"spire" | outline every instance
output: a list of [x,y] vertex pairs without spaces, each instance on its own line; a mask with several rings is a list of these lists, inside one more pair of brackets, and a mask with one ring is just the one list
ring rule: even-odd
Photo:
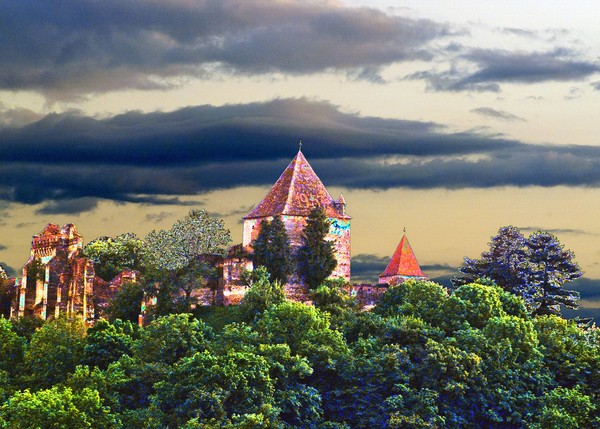
[[249,219],[283,215],[308,216],[311,210],[318,205],[322,207],[329,218],[350,219],[349,215],[340,214],[333,199],[300,150],[265,197],[244,219]]
[[413,251],[407,238],[404,234],[384,272],[379,276],[380,280],[387,280],[387,278],[392,278],[396,276],[404,278],[416,277],[420,277],[424,278],[425,276],[421,270]]
[[302,152],[302,141],[300,138],[299,143],[299,152]]

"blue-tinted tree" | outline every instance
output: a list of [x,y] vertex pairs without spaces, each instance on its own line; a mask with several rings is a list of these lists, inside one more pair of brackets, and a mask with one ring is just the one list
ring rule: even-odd
[[458,286],[475,282],[479,279],[486,277],[492,279],[496,284],[504,289],[523,296],[527,288],[527,260],[525,244],[526,240],[518,228],[511,226],[506,226],[499,229],[498,234],[492,238],[489,244],[490,250],[482,253],[481,259],[475,259],[465,258],[463,265],[459,269],[460,275],[452,278],[453,285]]
[[460,275],[452,279],[453,285],[458,286],[476,281],[482,278],[489,278],[504,289],[522,297],[531,311],[536,314],[553,314],[560,315],[560,304],[570,308],[577,308],[578,292],[564,289],[563,284],[581,277],[582,273],[577,263],[573,262],[574,254],[569,250],[565,250],[556,237],[550,233],[538,231],[525,238],[515,226],[500,227],[498,235],[493,237],[490,243],[490,250],[482,253],[481,259],[465,259],[463,266],[459,268]]
[[560,315],[560,305],[573,309],[578,309],[579,292],[565,289],[563,285],[568,282],[580,278],[583,274],[578,264],[573,261],[574,256],[573,252],[563,247],[555,236],[549,233],[537,231],[530,236],[526,243],[528,260],[530,261],[528,276],[529,283],[535,292],[531,299],[533,303],[534,313],[539,315],[548,314]]

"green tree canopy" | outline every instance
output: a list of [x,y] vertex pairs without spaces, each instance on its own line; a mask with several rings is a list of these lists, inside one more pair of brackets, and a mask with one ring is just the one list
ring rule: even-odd
[[123,282],[120,288],[114,296],[107,309],[107,315],[110,321],[113,322],[117,320],[129,321],[137,324],[144,296],[144,287],[141,280],[138,282]]
[[303,233],[303,243],[298,252],[298,268],[300,276],[307,285],[312,289],[316,288],[328,277],[329,277],[337,265],[337,261],[335,257],[333,243],[326,239],[330,226],[329,222],[324,211],[321,207],[317,206],[310,212]]
[[240,309],[246,321],[251,322],[258,316],[273,305],[279,304],[285,301],[285,294],[282,286],[279,281],[269,281],[270,276],[265,267],[261,266],[248,275],[250,288],[246,292],[241,302]]
[[183,219],[178,221],[168,230],[152,231],[146,236],[147,250],[146,256],[148,264],[151,268],[147,291],[157,297],[157,304],[154,310],[157,315],[164,315],[173,312],[186,312],[190,310],[191,298],[192,291],[206,282],[206,278],[215,275],[210,265],[199,259],[201,255],[212,254],[224,254],[227,246],[231,240],[229,230],[225,229],[223,220],[212,217],[204,210],[193,210]]
[[133,347],[134,356],[144,362],[156,362],[171,365],[184,357],[205,349],[207,339],[213,336],[212,329],[201,321],[194,318],[189,314],[174,314],[158,318],[148,325],[141,333],[140,339],[136,341]]
[[528,258],[531,264],[531,269],[529,279],[530,284],[535,290],[532,299],[535,314],[551,314],[560,315],[560,305],[574,309],[578,309],[579,292],[565,289],[563,285],[568,282],[580,278],[583,274],[578,264],[573,261],[575,255],[569,249],[565,250],[556,237],[550,233],[538,231],[532,234],[527,241]]
[[112,280],[115,276],[125,269],[131,269],[144,272],[144,257],[146,246],[145,242],[132,233],[126,233],[113,238],[104,236],[96,239],[87,244],[84,248],[84,255],[89,258],[94,262],[95,273],[104,280],[108,281]]
[[110,412],[109,408],[104,406],[97,391],[87,388],[75,393],[71,388],[54,387],[33,393],[28,390],[17,392],[0,408],[0,422],[3,428],[12,429],[36,428],[77,429],[116,429],[121,427],[120,423],[116,417]]
[[25,366],[27,370],[26,377],[31,385],[40,388],[48,388],[66,379],[68,374],[73,372],[76,366],[82,362],[85,343],[86,327],[80,319],[69,320],[65,317],[58,318],[48,321],[32,335],[31,340],[24,357]]
[[284,223],[278,215],[272,221],[266,220],[261,223],[259,234],[252,244],[254,253],[253,262],[255,267],[264,266],[271,275],[271,280],[275,280],[283,284],[287,283],[288,277],[293,271],[294,267],[292,256],[292,250],[287,232]]
[[231,241],[230,232],[224,228],[223,220],[212,217],[204,210],[191,210],[185,218],[176,222],[169,230],[152,231],[145,238],[148,248],[148,261],[158,269],[175,270],[186,267],[198,256],[205,254],[224,254],[225,248]]

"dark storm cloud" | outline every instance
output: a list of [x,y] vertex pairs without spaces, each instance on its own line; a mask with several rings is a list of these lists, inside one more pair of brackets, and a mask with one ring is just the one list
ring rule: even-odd
[[383,272],[390,261],[390,257],[382,257],[372,254],[359,254],[351,258],[352,276],[352,282],[377,282],[378,276]]
[[85,197],[84,198],[55,200],[47,202],[44,206],[36,211],[37,214],[75,214],[91,210],[96,208],[98,204],[98,198]]
[[273,184],[294,155],[300,138],[304,140],[303,150],[318,174],[327,185],[363,189],[416,188],[488,188],[500,186],[600,186],[600,148],[588,146],[528,145],[515,140],[473,132],[447,133],[444,128],[434,123],[365,117],[341,112],[331,104],[300,99],[217,107],[205,106],[182,109],[171,113],[128,113],[105,119],[95,119],[74,114],[52,115],[24,127],[4,129],[0,137],[0,202],[13,201],[28,204],[44,204],[39,213],[72,213],[93,209],[99,199],[146,204],[198,204],[179,200],[180,196],[248,185],[268,186]]
[[564,49],[555,49],[550,51],[538,52],[511,51],[494,49],[473,49],[464,48],[458,49],[454,61],[468,62],[473,67],[460,67],[454,64],[449,70],[443,71],[432,70],[413,73],[405,78],[410,79],[423,79],[427,81],[431,89],[438,91],[484,91],[499,92],[501,83],[515,83],[528,84],[552,81],[578,81],[600,72],[600,64],[596,61],[589,61],[578,59],[575,52]]
[[470,110],[472,112],[482,116],[490,118],[499,120],[512,122],[517,121],[525,121],[524,119],[518,116],[511,113],[499,110],[494,109],[489,107],[481,107]]
[[323,2],[248,0],[169,1],[113,0],[100,2],[89,0],[49,0],[42,2],[23,1],[1,2],[0,10],[0,88],[40,90],[57,97],[125,88],[158,88],[171,86],[170,77],[210,75],[214,68],[240,73],[309,73],[331,69],[371,69],[399,61],[429,57],[422,47],[431,40],[448,33],[447,26],[426,20],[417,20],[393,16],[370,8],[349,8],[334,2]]

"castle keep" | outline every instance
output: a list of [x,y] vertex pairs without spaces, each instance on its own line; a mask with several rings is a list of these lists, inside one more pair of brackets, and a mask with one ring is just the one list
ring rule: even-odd
[[[319,206],[323,209],[331,225],[326,239],[334,243],[334,249],[337,265],[332,274],[332,278],[341,277],[350,282],[350,216],[346,214],[346,204],[342,194],[337,200],[333,199],[300,150],[295,157],[283,172],[272,188],[265,197],[249,214],[244,217],[243,242],[244,247],[250,246],[259,234],[261,223],[266,220],[272,220],[275,216],[280,216],[285,226],[293,251],[296,252],[302,244],[302,235],[308,216],[314,207]],[[286,292],[290,298],[302,300],[305,292],[297,274],[293,274],[286,288]]]
[[33,236],[30,257],[23,269],[22,281],[18,290],[19,299],[16,308],[12,311],[19,317],[27,315],[36,316],[45,319],[63,313],[70,317],[80,314],[85,320],[92,320],[94,316],[93,293],[93,286],[95,275],[93,264],[90,260],[82,256],[82,249],[83,239],[77,232],[74,224],[66,224],[61,228],[54,224],[48,224],[41,233]]

